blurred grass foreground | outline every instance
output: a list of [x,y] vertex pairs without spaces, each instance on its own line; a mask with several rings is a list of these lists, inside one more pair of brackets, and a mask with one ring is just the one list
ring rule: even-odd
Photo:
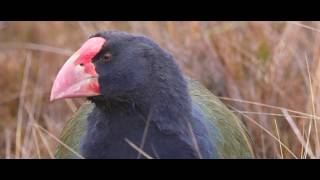
[[185,73],[201,82],[209,89],[223,100],[239,117],[245,123],[252,138],[254,151],[257,158],[320,158],[319,124],[320,96],[320,66],[319,62],[320,54],[320,22],[315,22],[0,22],[0,145],[0,158],[53,158],[55,146],[58,142],[57,138],[68,118],[80,106],[84,99],[71,99],[49,103],[49,94],[54,79],[60,67],[71,54],[80,47],[89,35],[101,30],[121,30],[145,35],[152,38],[164,48],[172,52]]

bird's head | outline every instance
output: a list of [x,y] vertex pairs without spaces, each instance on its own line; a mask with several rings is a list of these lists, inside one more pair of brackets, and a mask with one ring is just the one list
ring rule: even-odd
[[143,87],[150,79],[152,68],[152,64],[154,60],[153,56],[159,56],[159,47],[149,39],[142,36],[138,36],[122,32],[114,31],[107,31],[103,32],[100,32],[90,37],[65,63],[60,70],[55,80],[52,88],[50,100],[52,101],[57,99],[81,97],[90,97],[97,96],[112,97],[121,96],[132,92],[137,88]]

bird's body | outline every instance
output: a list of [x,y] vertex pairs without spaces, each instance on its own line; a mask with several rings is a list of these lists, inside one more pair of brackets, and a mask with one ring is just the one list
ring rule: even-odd
[[82,105],[67,124],[60,138],[63,143],[58,145],[56,158],[78,158],[77,154],[71,151],[70,148],[74,149],[77,153],[86,158],[171,158],[252,158],[253,154],[248,136],[242,123],[220,100],[199,83],[183,75],[173,57],[148,38],[120,32],[102,32],[91,37],[67,62],[59,73],[53,88],[52,99],[56,99],[68,97],[82,97],[87,96],[90,101]]
[[[203,157],[202,152],[201,154],[202,158],[253,158],[250,140],[242,123],[221,101],[198,82],[188,78],[188,82],[189,92],[192,98],[193,114],[206,128],[204,132],[208,132],[209,137],[205,140],[209,140],[210,146],[210,157]],[[85,137],[86,125],[91,112],[95,111],[99,111],[94,103],[88,101],[82,105],[79,109],[71,118],[63,130],[60,139],[65,145],[58,144],[56,154],[56,158],[79,158],[79,156],[64,146],[70,147],[80,154],[81,154],[81,139]],[[125,138],[134,144],[140,147],[143,135],[146,125],[144,118],[141,116],[141,124],[129,120],[127,124],[124,118],[122,121],[126,123],[123,126],[131,129],[122,129],[123,132],[114,132],[113,139],[107,137],[103,138],[97,138],[100,140],[104,139],[108,141],[119,145],[116,147],[111,144],[109,150],[103,152],[105,157],[112,158],[137,158],[139,153],[125,141]],[[154,158],[160,158],[156,148],[157,145],[152,141],[146,141],[144,147],[148,149],[143,149],[147,154]],[[165,147],[164,144],[159,143],[158,146],[165,150],[177,145],[168,143],[168,147]],[[105,143],[95,142],[94,139],[88,140],[93,143],[92,147],[99,148],[100,145]],[[98,131],[99,127],[105,129],[102,127],[107,125],[97,123],[97,127],[90,129],[93,131]],[[166,158],[177,158],[180,156],[174,156],[177,152],[173,151],[172,155]],[[128,110],[126,110],[119,112],[118,116],[123,116]],[[91,158],[99,158],[101,154],[94,154]],[[196,158],[200,155],[196,152],[197,154],[189,156],[189,158],[193,157]],[[130,138],[130,133],[134,133],[134,138]],[[130,155],[126,154],[126,151],[130,151]],[[114,136],[120,133],[121,136]],[[152,124],[148,126],[153,128]],[[120,152],[118,148],[122,148]],[[118,125],[121,125],[121,121]],[[151,145],[153,143],[153,149]],[[142,155],[140,157],[145,158]]]

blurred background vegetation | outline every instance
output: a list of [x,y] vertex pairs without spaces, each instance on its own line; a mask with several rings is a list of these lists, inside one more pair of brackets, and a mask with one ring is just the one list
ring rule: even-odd
[[85,99],[71,99],[49,103],[49,94],[54,79],[60,67],[71,54],[80,47],[89,35],[101,30],[121,30],[145,35],[150,37],[173,54],[185,73],[201,82],[209,89],[223,100],[239,117],[245,123],[252,138],[255,155],[259,158],[320,158],[320,149],[318,129],[319,125],[320,91],[319,85],[320,77],[320,22],[314,22],[0,22],[0,158],[53,158],[55,146],[58,142],[57,138],[68,118],[81,104]]

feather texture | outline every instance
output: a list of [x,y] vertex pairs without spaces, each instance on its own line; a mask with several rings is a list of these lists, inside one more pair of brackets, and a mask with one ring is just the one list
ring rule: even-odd
[[[205,124],[209,131],[210,138],[214,144],[217,154],[214,158],[254,158],[251,146],[251,142],[243,124],[219,99],[198,82],[187,77],[186,77],[189,93],[191,97],[193,110],[201,114],[201,119]],[[95,104],[90,102],[86,102],[74,114],[67,123],[61,134],[60,139],[63,143],[71,148],[80,154],[80,147],[81,139],[85,132],[87,115],[94,109]],[[59,143],[57,146],[55,157],[58,158],[78,158],[77,155],[72,152]]]

